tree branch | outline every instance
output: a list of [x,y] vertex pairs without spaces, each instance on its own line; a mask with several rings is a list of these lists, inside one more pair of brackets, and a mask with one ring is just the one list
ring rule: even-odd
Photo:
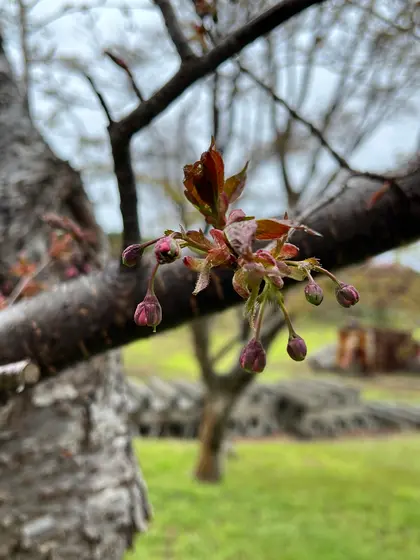
[[196,58],[196,56],[192,50],[183,32],[170,0],[154,0],[154,2],[159,8],[161,12],[167,29],[173,43],[180,57],[182,62],[186,62],[192,59]]
[[119,124],[113,121],[108,107],[102,95],[97,89],[91,77],[85,73],[83,74],[89,82],[107,117],[109,125],[108,130],[112,151],[114,167],[120,198],[120,208],[123,224],[122,249],[131,244],[139,243],[141,238],[138,214],[138,202],[136,185],[134,171],[132,166],[129,143],[115,141],[115,131],[118,130]]
[[381,181],[392,180],[392,177],[386,177],[381,174],[373,173],[366,171],[360,171],[355,169],[350,166],[343,156],[342,156],[332,147],[318,128],[310,122],[304,118],[283,99],[278,96],[274,91],[256,76],[253,72],[242,66],[240,66],[241,70],[248,75],[270,95],[275,101],[283,106],[295,120],[301,123],[309,129],[313,136],[317,138],[322,146],[327,149],[330,154],[342,168],[346,170],[354,177],[362,176],[372,180]]
[[115,131],[118,130],[118,124],[112,123],[109,128],[114,166],[114,171],[116,176],[120,198],[120,207],[123,223],[123,232],[122,247],[123,249],[132,244],[140,242],[141,238],[138,213],[138,201],[136,183],[134,171],[132,165],[129,143],[121,143],[116,140]]
[[[102,271],[58,286],[54,290],[14,305],[0,312],[0,365],[30,359],[41,367],[43,377],[88,357],[151,335],[151,329],[137,327],[133,320],[135,305],[144,298],[153,258],[146,256],[138,270],[120,270],[117,263],[112,263]],[[317,256],[325,268],[332,269],[356,263],[388,250],[416,240],[420,237],[420,161],[416,159],[407,177],[399,181],[399,189],[389,189],[373,207],[368,210],[368,203],[379,187],[378,182],[362,178],[354,179],[356,185],[330,204],[309,217],[307,225],[322,233],[323,237],[309,236],[296,231],[291,238],[300,248],[302,258]],[[191,296],[196,280],[196,275],[184,267],[181,261],[162,268],[155,290],[163,309],[163,321],[159,328],[159,332],[177,326],[196,317],[215,313],[240,302],[232,286],[232,272],[228,270],[217,270],[217,280],[195,298]]]
[[149,124],[154,118],[160,114],[189,87],[197,81],[211,73],[221,64],[239,53],[243,48],[291,18],[313,5],[321,4],[327,0],[285,0],[278,3],[233,33],[202,57],[190,60],[181,66],[178,72],[159,90],[148,100],[140,105],[119,122],[119,138],[121,142],[127,141],[137,132]]
[[190,330],[193,338],[194,348],[196,358],[201,370],[201,377],[205,385],[210,388],[214,383],[216,376],[210,356],[209,341],[210,343],[209,330],[209,320],[205,317],[199,317],[192,322]]

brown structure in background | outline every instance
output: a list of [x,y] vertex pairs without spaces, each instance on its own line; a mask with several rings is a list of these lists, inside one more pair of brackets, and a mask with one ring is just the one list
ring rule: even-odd
[[340,369],[363,374],[367,376],[382,372],[391,372],[401,370],[411,370],[416,362],[420,347],[409,332],[386,329],[363,327],[354,324],[340,330],[337,351],[337,365]]

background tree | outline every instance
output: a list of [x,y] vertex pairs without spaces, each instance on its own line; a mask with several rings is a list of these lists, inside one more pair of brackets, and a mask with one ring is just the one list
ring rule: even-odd
[[[47,29],[47,21],[30,22],[37,5],[16,4],[20,17],[19,31],[24,55],[22,96],[18,96],[3,54],[0,81],[2,91],[1,124],[3,141],[1,234],[4,281],[26,284],[42,280],[44,292],[29,299],[6,293],[0,324],[0,354],[3,407],[1,413],[1,458],[2,558],[43,558],[54,549],[60,558],[120,557],[135,531],[143,528],[150,514],[144,488],[137,476],[128,434],[122,385],[114,354],[91,358],[149,333],[135,327],[132,317],[136,304],[143,298],[152,261],[146,256],[135,270],[127,270],[114,262],[104,263],[102,237],[91,213],[78,175],[51,153],[30,122],[28,107],[40,127],[42,111],[49,112],[51,105],[32,106],[30,88],[53,61],[52,53],[45,52],[39,69],[30,66],[36,47],[31,44],[31,33]],[[154,138],[146,127],[189,88],[259,38],[307,8],[323,1],[286,0],[269,7],[255,5],[252,15],[240,4],[226,7],[242,10],[233,28],[226,24],[227,37],[210,26],[204,54],[186,40],[176,15],[182,14],[182,6],[174,12],[170,2],[156,2],[174,45],[174,63],[182,62],[172,78],[155,91],[141,92],[133,77],[134,69],[128,58],[103,57],[109,68],[127,78],[137,99],[122,107],[121,93],[104,92],[92,62],[84,66],[82,58],[57,56],[58,68],[65,66],[59,86],[52,89],[53,99],[72,94],[73,102],[88,106],[80,91],[94,93],[107,119],[111,161],[120,197],[124,246],[140,239],[135,173],[131,160],[140,161],[132,141],[136,133],[145,152],[154,148],[145,138]],[[322,240],[295,235],[292,240],[302,247],[302,256],[317,255],[328,269],[349,264],[419,237],[420,212],[417,162],[392,174],[373,207],[368,204],[384,182],[383,175],[356,172],[326,141],[316,127],[293,108],[285,111],[309,130],[352,178],[340,181],[340,188],[311,208],[304,207],[309,225],[323,234]],[[211,287],[193,301],[191,295],[196,277],[179,264],[166,271],[157,292],[164,311],[162,330],[238,303],[229,272],[219,271]],[[219,477],[219,454],[225,419],[238,393],[254,377],[239,369],[222,376],[211,375],[204,423],[212,429],[206,431],[197,475],[204,480]],[[97,237],[72,235],[86,249],[86,262],[97,270],[67,282],[48,265],[40,271],[50,245],[50,228],[42,219],[47,211],[70,216],[83,229],[95,232]],[[28,371],[40,371],[35,388],[16,394]],[[10,272],[22,250],[35,269],[20,269],[20,278]],[[257,75],[259,88],[278,103],[278,94]],[[13,13],[3,10],[4,25],[12,38]],[[55,118],[72,123],[70,112],[59,107]],[[48,485],[34,481],[36,472],[48,473]],[[253,72],[240,60],[240,70],[254,83]],[[72,134],[68,133],[60,149],[66,158]],[[278,329],[275,324],[263,335],[268,343]],[[91,141],[95,153],[102,151],[102,142]],[[78,86],[66,87],[72,71]],[[99,42],[94,53],[101,58],[104,45]],[[61,19],[62,12],[46,15],[51,19]],[[32,368],[15,365],[24,359]],[[73,7],[65,6],[65,12],[74,15]],[[88,158],[87,148],[78,153]],[[51,290],[47,283],[58,281]]]

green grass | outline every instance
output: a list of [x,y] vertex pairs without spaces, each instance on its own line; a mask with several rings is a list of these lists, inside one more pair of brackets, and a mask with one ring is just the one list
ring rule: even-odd
[[196,447],[193,443],[144,440],[136,444],[156,515],[149,531],[138,539],[134,550],[126,556],[126,560],[394,560],[418,560],[420,556],[420,484],[420,436],[389,439],[308,444],[284,441],[238,444],[238,458],[229,460],[226,480],[219,486],[200,485],[192,480],[190,473],[196,457]]

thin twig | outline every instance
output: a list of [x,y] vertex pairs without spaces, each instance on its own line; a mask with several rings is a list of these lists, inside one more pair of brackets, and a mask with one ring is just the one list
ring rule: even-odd
[[393,179],[380,174],[364,171],[360,171],[353,168],[347,162],[329,143],[318,128],[295,111],[285,100],[281,98],[268,86],[251,71],[241,65],[240,67],[243,73],[247,74],[249,76],[261,87],[278,103],[284,107],[296,121],[298,121],[308,128],[312,134],[314,136],[320,141],[321,145],[327,149],[331,155],[343,169],[347,170],[354,177],[359,176],[378,181],[389,181]]
[[311,6],[323,3],[327,0],[285,0],[276,4],[228,36],[206,54],[199,58],[193,59],[182,65],[179,71],[161,88],[149,99],[144,103],[140,105],[119,122],[119,131],[120,141],[128,140],[136,133],[149,124],[192,85],[214,71],[217,67],[237,54],[245,47],[288,20]]
[[88,81],[90,85],[106,115],[108,120],[108,122],[110,125],[113,121],[108,107],[102,94],[99,92],[94,83],[93,80],[87,73],[83,72],[83,74]]
[[145,101],[144,97],[136,83],[133,74],[128,66],[123,60],[107,50],[103,52],[107,56],[118,66],[125,71],[130,81],[131,86],[133,90],[140,102],[144,102]]
[[197,58],[187,41],[174,10],[169,0],[154,0],[154,3],[157,5],[161,12],[167,29],[173,43],[180,57],[182,62],[185,62],[192,59]]

